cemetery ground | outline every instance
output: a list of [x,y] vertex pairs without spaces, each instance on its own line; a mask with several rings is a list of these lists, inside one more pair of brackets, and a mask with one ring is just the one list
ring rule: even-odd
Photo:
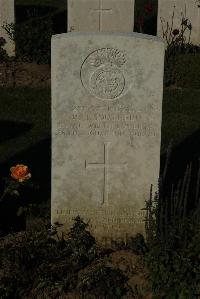
[[[0,87],[1,100],[0,121],[1,128],[0,137],[1,159],[0,177],[10,177],[10,167],[19,163],[27,165],[31,171],[34,188],[30,191],[25,191],[25,205],[29,207],[19,216],[15,216],[15,198],[8,200],[9,206],[6,215],[1,215],[1,220],[4,218],[10,224],[20,219],[19,225],[14,228],[22,232],[14,232],[1,238],[0,249],[1,254],[0,293],[0,298],[164,298],[197,298],[195,294],[199,280],[199,238],[198,234],[191,236],[190,241],[184,248],[173,246],[164,252],[162,246],[155,245],[150,249],[141,236],[134,238],[127,244],[114,244],[112,250],[104,249],[97,246],[94,239],[87,231],[84,223],[77,219],[71,232],[65,240],[54,241],[49,234],[50,222],[50,188],[51,151],[50,88],[37,81],[34,87],[28,86],[31,80],[24,80],[25,87],[21,86],[21,81],[14,87]],[[174,85],[164,88],[162,134],[161,163],[161,173],[163,170],[166,158],[165,154],[171,141],[173,149],[169,166],[170,183],[177,181],[179,177],[184,175],[187,164],[192,161],[195,167],[198,159],[200,148],[200,129],[199,124],[200,108],[198,82],[194,85],[196,75],[191,75],[194,79],[186,78],[182,86],[182,80],[178,86]],[[27,229],[23,232],[25,213]],[[3,190],[3,184],[1,184],[1,194]],[[192,72],[197,72],[195,67]],[[10,227],[4,228],[9,231]],[[33,68],[30,63],[29,68]]]
[[[125,243],[113,242],[111,248],[104,248],[98,245],[87,229],[87,224],[77,217],[69,233],[62,237],[57,234],[58,222],[51,230],[50,219],[51,197],[51,115],[50,60],[50,37],[55,33],[50,20],[43,21],[39,18],[27,27],[20,23],[17,39],[17,52],[22,59],[0,64],[0,267],[0,299],[21,298],[55,299],[60,298],[113,299],[117,298],[128,299],[197,299],[200,295],[200,240],[199,219],[200,205],[199,201],[200,169],[199,157],[200,149],[200,80],[200,53],[178,54],[172,66],[173,76],[166,67],[162,117],[161,176],[164,180],[159,182],[158,196],[146,198],[146,240],[140,235],[133,236]],[[40,7],[40,0],[16,0],[22,12],[22,6],[31,5]],[[43,4],[53,9],[59,1],[45,0]],[[20,172],[17,164],[27,165],[28,169],[21,166],[21,175],[30,179],[19,182]],[[66,5],[65,0],[58,3],[61,11]],[[43,10],[38,10],[37,18]],[[36,22],[39,30],[34,30]],[[26,38],[31,31],[29,40]]]

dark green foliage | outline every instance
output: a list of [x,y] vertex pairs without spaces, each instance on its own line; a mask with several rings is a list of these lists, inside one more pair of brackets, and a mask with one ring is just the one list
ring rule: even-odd
[[0,35],[0,63],[1,63],[8,60],[8,56],[6,52],[3,48],[3,47],[6,43],[6,40],[2,37]]
[[134,237],[130,237],[126,242],[126,243],[123,241],[117,241],[113,240],[112,243],[112,248],[114,248],[116,250],[128,250],[132,252],[137,255],[144,254],[148,251],[148,249],[145,241],[143,235],[138,233]]
[[[90,264],[104,253],[95,245],[95,240],[86,229],[87,225],[77,216],[74,224],[69,233],[64,237],[59,235],[56,228],[49,230],[45,226],[43,229],[20,233],[16,235],[10,235],[6,238],[0,239],[0,298],[4,299],[9,298],[40,298],[40,296],[46,296],[45,298],[56,298],[76,289],[78,294],[80,293],[80,299],[84,292],[87,299],[96,294],[101,296],[95,298],[121,298],[126,291],[125,286],[127,279],[119,270],[112,269],[108,267],[98,266],[89,272],[86,268],[85,274],[79,277],[78,272]],[[57,228],[61,225],[57,223]]]
[[[25,62],[36,62],[40,64],[45,63],[50,64],[51,56],[51,38],[53,34],[59,33],[66,32],[67,28],[67,22],[63,21],[67,19],[67,5],[65,1],[60,1],[57,3],[54,1],[48,0],[43,3],[33,0],[35,1],[18,1],[16,5],[20,5],[24,6],[25,14],[25,19],[21,22],[7,24],[3,26],[7,33],[10,39],[15,41],[16,49],[16,59]],[[41,10],[43,10],[42,16],[41,14]],[[19,18],[21,16],[19,13]]]
[[[43,288],[48,288],[50,284],[54,286],[61,284],[65,287],[69,287],[68,278],[70,274],[66,269],[68,269],[69,263],[62,251],[59,248],[59,243],[50,239],[46,230],[39,232],[22,233],[22,240],[13,238],[6,244],[1,244],[0,252],[2,257],[0,270],[3,274],[0,280],[0,298],[10,298],[11,295],[14,298],[19,298],[26,295],[33,286],[33,280],[35,284],[35,288],[39,291]],[[62,277],[63,268],[65,268],[66,275]],[[62,266],[58,267],[58,265],[62,260]],[[72,281],[72,277],[70,281]]]
[[200,57],[200,47],[194,46],[189,44],[181,46],[174,45],[166,49],[165,58],[165,62],[164,83],[166,87],[170,85],[175,84],[179,87],[190,88],[194,88],[199,89],[199,81],[200,69],[199,65]]
[[[180,65],[182,65],[184,70],[185,65],[182,60],[177,59],[177,57],[188,54],[200,53],[200,47],[192,44],[190,39],[193,28],[189,18],[185,15],[183,13],[178,27],[174,27],[174,20],[175,12],[173,11],[170,22],[161,19],[162,31],[163,37],[167,46],[165,53],[165,63],[164,82],[165,86],[176,84],[179,86],[178,84],[180,81],[179,74],[176,72],[180,70],[175,68],[176,62],[180,60]],[[181,76],[187,77],[187,71],[183,72],[185,73],[181,72]],[[194,67],[193,71],[194,73],[195,69]],[[191,87],[193,86],[189,85],[191,89]]]
[[150,249],[145,258],[150,271],[149,279],[153,291],[157,298],[184,299],[195,299],[200,290],[200,200],[200,167],[196,177],[196,190],[191,189],[192,165],[188,165],[183,179],[179,180],[177,186],[172,186],[169,193],[169,186],[165,185],[166,180],[167,168],[169,161],[170,150],[169,149],[166,165],[162,177],[159,182],[159,188],[158,192],[154,198],[151,194],[146,206],[147,211],[146,222],[147,241]]
[[122,298],[122,297],[126,292],[125,284],[127,281],[127,279],[119,269],[114,269],[105,266],[99,265],[85,273],[81,276],[80,280],[81,280],[78,286],[78,288],[81,294],[82,294],[82,298],[92,299],[99,298],[113,299]]
[[64,249],[70,256],[71,262],[73,263],[73,267],[77,270],[81,269],[87,265],[95,258],[97,253],[97,249],[95,245],[95,240],[94,238],[86,229],[88,225],[82,221],[80,217],[79,216],[75,218],[75,222],[73,226],[67,236],[67,242],[63,243],[63,244],[65,248]]
[[5,50],[1,47],[0,48],[0,63],[4,62],[8,60],[8,56]]
[[[146,257],[146,261],[148,266],[150,270],[149,281],[150,281],[152,290],[156,296],[163,294],[162,298],[183,299],[193,299],[197,298],[196,296],[200,291],[200,259],[199,255],[200,249],[200,235],[192,231],[193,235],[190,241],[185,248],[164,248],[160,245],[154,246],[152,248]],[[171,237],[174,237],[173,232]]]
[[[52,290],[59,292],[68,291],[74,288],[77,282],[77,270],[85,266],[95,258],[97,254],[94,238],[85,230],[86,226],[78,217],[67,239],[61,238],[57,241],[51,237],[52,233],[45,228],[41,231],[37,231],[24,233],[15,237],[11,237],[5,241],[2,239],[0,246],[0,254],[1,258],[0,265],[0,298],[17,298],[21,296],[25,296],[30,290],[34,289],[36,293],[45,292],[49,293]],[[55,229],[53,233],[57,233]]]
[[199,53],[181,54],[176,57],[175,62],[175,68],[174,73],[175,71],[176,84],[177,86],[185,88],[189,88],[200,89],[200,51],[199,49]]
[[[163,105],[162,126],[162,136],[161,153],[163,154],[166,150],[170,140],[173,140],[173,145],[176,146],[181,143],[188,138],[192,138],[199,131],[200,127],[199,117],[200,113],[200,100],[199,102],[200,94],[200,90],[190,89],[186,89],[169,89],[164,91]],[[196,140],[198,144],[198,137],[195,137]],[[191,151],[195,149],[191,147]],[[196,146],[196,151],[199,149]]]
[[28,21],[22,24],[7,24],[4,28],[7,32],[9,34],[10,38],[14,40],[16,45],[16,56],[20,61],[29,62],[46,63],[50,63],[51,49],[51,37],[53,34],[53,26],[51,17],[42,17],[40,18],[35,18]]
[[139,234],[138,234],[134,237],[130,238],[130,239],[127,244],[128,249],[135,253],[136,254],[140,255],[141,254],[145,254],[148,250],[148,249],[145,242],[143,235]]
[[6,177],[2,179],[1,184],[4,185],[4,190],[0,197],[0,236],[7,235],[9,233],[24,230],[26,227],[26,212],[30,209],[29,205],[31,204],[31,193],[36,195],[35,191],[38,190],[39,186],[35,185],[30,179],[19,182],[17,179],[13,179],[10,174],[10,176]]

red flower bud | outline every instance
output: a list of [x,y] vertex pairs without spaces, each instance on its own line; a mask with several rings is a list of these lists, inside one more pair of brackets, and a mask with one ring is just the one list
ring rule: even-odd
[[153,7],[151,3],[147,3],[149,4],[145,4],[144,7],[146,13],[151,13],[153,11]]

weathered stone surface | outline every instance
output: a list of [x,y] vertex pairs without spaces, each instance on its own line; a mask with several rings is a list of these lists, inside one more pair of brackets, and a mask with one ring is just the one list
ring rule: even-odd
[[15,55],[15,47],[14,43],[10,39],[6,32],[2,27],[2,26],[7,24],[14,23],[15,21],[14,2],[14,0],[0,0],[0,37],[4,37],[6,41],[5,49],[10,57]]
[[[157,31],[157,35],[161,37],[163,36],[162,24],[161,20],[163,20],[163,26],[165,31],[167,27],[167,23],[168,21],[170,27],[172,23],[172,17],[174,11],[173,28],[174,29],[181,29],[182,16],[183,17],[187,19],[191,22],[192,26],[190,41],[195,44],[199,45],[200,43],[200,4],[198,1],[192,0],[158,0],[158,12]],[[187,41],[189,37],[189,30],[187,35],[186,33]]]
[[58,222],[64,224],[63,228],[69,229],[73,222],[73,218],[79,215],[86,221],[90,221],[90,229],[97,239],[105,244],[113,239],[125,239],[139,232],[143,233],[145,212],[141,209],[145,207],[145,202],[149,197],[150,187],[153,183],[153,190],[156,190],[159,173],[163,76],[164,44],[160,39],[141,34],[110,34],[95,34],[70,33],[53,36],[52,42],[52,205],[52,223]]
[[134,0],[68,0],[68,31],[83,32],[133,32],[134,22]]

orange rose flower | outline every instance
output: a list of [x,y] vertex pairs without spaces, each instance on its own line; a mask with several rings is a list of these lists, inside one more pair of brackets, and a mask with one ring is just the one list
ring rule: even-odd
[[28,167],[22,164],[17,164],[17,165],[10,168],[11,173],[11,177],[19,181],[20,182],[22,182],[31,178],[31,173],[29,171]]

